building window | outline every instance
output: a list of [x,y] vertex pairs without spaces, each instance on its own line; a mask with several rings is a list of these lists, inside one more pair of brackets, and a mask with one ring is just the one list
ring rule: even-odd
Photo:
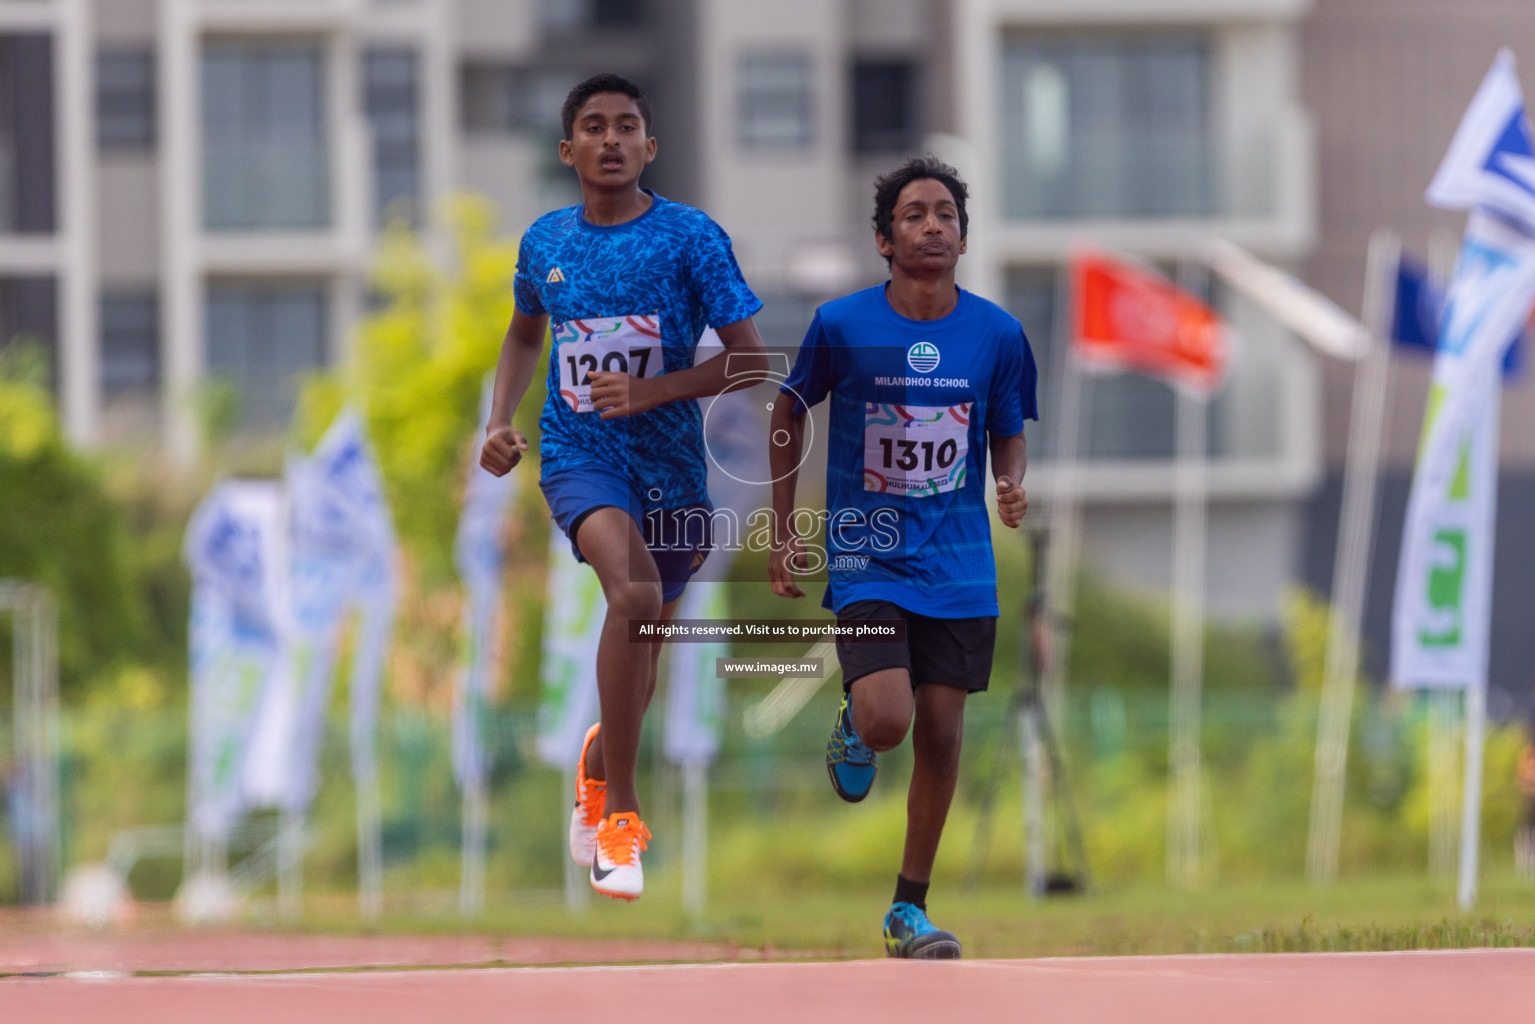
[[100,362],[103,396],[108,399],[131,394],[152,393],[157,389],[160,375],[158,313],[156,295],[152,292],[122,292],[103,295],[100,308]]
[[242,425],[255,430],[274,430],[283,427],[293,411],[300,376],[323,365],[325,352],[326,295],[321,285],[308,283],[278,284],[215,284],[208,289],[206,311],[207,374],[233,382],[239,393]]
[[539,0],[539,26],[545,34],[562,35],[590,29],[629,29],[643,27],[646,21],[646,0]]
[[374,181],[374,213],[379,224],[398,216],[414,226],[419,223],[420,185],[420,125],[417,57],[410,49],[374,49],[365,56],[365,105],[372,133]]
[[53,51],[51,37],[43,32],[0,35],[0,233],[52,233],[55,229],[55,115],[53,85]]
[[1211,45],[1203,35],[1147,33],[1133,36],[1124,34],[1007,37],[1004,46],[1001,99],[1006,213],[1013,218],[1116,218],[1202,216],[1216,209],[1211,92]]
[[155,111],[154,66],[152,52],[145,50],[124,51],[101,51],[96,58],[96,133],[98,146],[102,148],[144,149],[154,144]]
[[800,52],[751,53],[743,56],[738,65],[738,140],[747,149],[803,149],[812,146],[814,139],[813,71],[810,55]]
[[204,48],[202,71],[204,225],[211,230],[270,230],[323,228],[330,224],[329,166],[326,139],[324,62],[319,46],[298,44],[212,43]]
[[556,208],[581,202],[581,196],[574,173],[558,160],[558,143],[562,136],[561,109],[569,92],[585,76],[561,69],[535,69],[497,63],[466,63],[461,74],[461,121],[466,135],[482,137],[518,137],[530,143],[535,157],[532,185],[539,207]]
[[805,336],[806,327],[815,316],[817,302],[809,298],[789,292],[763,291],[758,295],[763,305],[752,320],[768,349],[789,354],[791,365]]
[[562,71],[526,69],[511,64],[465,64],[461,77],[461,123],[469,134],[533,134],[553,141],[562,136],[561,109],[567,95],[581,80],[581,76]]
[[903,153],[914,149],[918,142],[917,88],[918,71],[915,62],[907,60],[857,60],[853,66],[853,146],[858,153]]
[[642,26],[645,21],[645,0],[587,0],[590,23],[595,28],[634,28]]
[[526,129],[526,72],[509,65],[470,63],[462,67],[460,80],[461,124],[466,133],[485,135],[510,134]]
[[57,381],[57,332],[58,324],[56,279],[51,276],[18,276],[0,278],[0,352],[18,346],[27,346],[37,349],[44,363],[44,369],[50,382]]

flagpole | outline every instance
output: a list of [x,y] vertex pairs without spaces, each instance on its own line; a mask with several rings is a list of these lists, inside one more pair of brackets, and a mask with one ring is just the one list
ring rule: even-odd
[[[577,912],[587,909],[589,902],[590,887],[587,871],[576,865],[570,856],[562,856],[565,876],[565,905],[568,911]],[[576,774],[574,765],[564,771],[562,778],[562,793],[574,793],[576,785]]]
[[[1171,776],[1167,841],[1167,869],[1169,882],[1189,888],[1199,884],[1203,863],[1201,815],[1203,805],[1200,737],[1208,488],[1208,396],[1177,387],[1175,430],[1175,506],[1173,560],[1173,605],[1171,618],[1169,763]],[[1199,292],[1192,279],[1198,269],[1190,263],[1179,264],[1179,285],[1191,294]]]
[[1458,904],[1463,911],[1472,910],[1476,900],[1478,880],[1484,738],[1485,731],[1486,680],[1482,678],[1466,689],[1466,727],[1463,811],[1458,888]]
[[303,811],[285,805],[279,812],[279,830],[276,851],[277,855],[279,910],[280,916],[287,921],[297,920],[302,911],[303,865],[305,824]]
[[488,805],[484,779],[477,775],[465,781],[463,788],[460,910],[461,916],[476,916],[484,911],[484,883]]
[[1358,669],[1358,653],[1378,505],[1380,448],[1388,412],[1385,400],[1390,354],[1391,297],[1394,293],[1401,248],[1399,239],[1389,232],[1377,231],[1369,246],[1362,318],[1368,332],[1366,353],[1355,369],[1347,460],[1345,465],[1321,703],[1318,724],[1308,846],[1308,874],[1313,882],[1329,883],[1337,877],[1349,736]]
[[359,898],[359,909],[365,920],[376,921],[381,914],[383,903],[381,834],[381,799],[376,776],[361,781],[356,792],[357,805]]
[[683,910],[688,916],[696,918],[702,915],[707,905],[707,762],[689,760],[682,765],[683,794],[682,899]]
[[[1488,685],[1487,660],[1484,648],[1478,677],[1471,679],[1465,691],[1466,724],[1463,810],[1458,893],[1461,910],[1470,910],[1477,899],[1486,708],[1486,693]],[[1477,524],[1480,542],[1490,549],[1495,544],[1496,485],[1498,477],[1497,454],[1501,398],[1501,382],[1495,382],[1479,414],[1483,418],[1470,431],[1473,446],[1471,458],[1478,464],[1472,470],[1483,490],[1482,521]],[[1493,554],[1489,549],[1486,560],[1491,563]],[[1490,632],[1490,620],[1482,628]],[[1490,619],[1490,600],[1486,613]]]
[[[1085,420],[1090,423],[1090,405],[1082,367],[1075,350],[1074,313],[1081,298],[1074,293],[1070,268],[1063,263],[1058,273],[1055,301],[1056,310],[1051,358],[1052,392],[1058,404],[1054,457],[1055,477],[1049,526],[1051,542],[1046,549],[1047,565],[1035,567],[1035,573],[1044,573],[1046,606],[1040,610],[1050,642],[1039,685],[1039,707],[1060,721],[1069,661],[1081,517],[1080,506],[1081,434]],[[1046,759],[1034,710],[1025,705],[1020,711],[1020,737],[1024,779],[1022,787],[1026,892],[1036,896],[1043,895],[1049,844],[1044,803]]]
[[[388,599],[369,601],[358,620],[357,642],[372,653],[356,659],[350,681],[352,771],[355,781],[358,840],[358,895],[360,912],[366,920],[377,921],[383,908],[382,813],[377,764],[377,738],[378,696],[393,607],[391,584]],[[359,646],[360,656],[366,650]]]
[[1201,691],[1202,685],[1205,552],[1207,515],[1206,429],[1207,399],[1181,391],[1177,394],[1175,503],[1169,757],[1172,778],[1169,804],[1168,875],[1172,883],[1191,888],[1199,882],[1202,857],[1200,826],[1202,772],[1199,737]]
[[1050,632],[1052,657],[1048,659],[1041,687],[1044,706],[1059,722],[1064,688],[1067,679],[1081,522],[1080,495],[1082,432],[1085,422],[1090,426],[1090,398],[1086,391],[1083,370],[1075,349],[1073,315],[1080,298],[1074,294],[1069,267],[1061,265],[1056,288],[1056,311],[1051,370],[1054,380],[1052,389],[1059,403],[1054,455],[1055,479],[1052,513],[1050,519],[1051,542],[1048,548],[1047,599],[1052,607],[1046,611],[1046,627]]
[[1457,874],[1456,858],[1457,854],[1456,818],[1458,813],[1456,786],[1458,781],[1457,757],[1460,705],[1460,694],[1453,690],[1434,689],[1426,692],[1427,770],[1427,789],[1429,805],[1429,866],[1431,878],[1447,880]]

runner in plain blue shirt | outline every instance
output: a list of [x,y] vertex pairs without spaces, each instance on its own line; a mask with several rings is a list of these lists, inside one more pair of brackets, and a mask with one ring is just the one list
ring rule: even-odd
[[827,482],[826,556],[829,581],[823,601],[843,628],[890,632],[870,642],[838,633],[837,648],[845,692],[827,749],[828,772],[837,794],[851,803],[865,798],[875,777],[877,751],[892,749],[911,731],[914,751],[906,839],[894,899],[884,922],[884,943],[890,956],[931,959],[959,958],[961,942],[927,918],[926,898],[934,861],[957,778],[965,699],[988,688],[998,610],[984,478],[990,454],[1001,522],[1016,529],[1026,512],[1024,419],[1037,417],[1035,363],[1019,322],[994,304],[956,287],[954,270],[966,244],[968,191],[953,169],[930,157],[911,160],[876,182],[875,240],[892,271],[888,283],[826,304],[819,309],[773,409],[769,450],[774,473],[774,542],[769,572],[775,594],[804,597],[796,577],[817,570],[796,531],[795,494],[807,407],[831,398]]
[[837,612],[858,600],[885,600],[926,616],[949,618],[997,616],[996,575],[985,496],[986,438],[1019,435],[1026,418],[1036,419],[1034,362],[1018,321],[999,307],[959,288],[951,310],[939,319],[918,321],[895,311],[882,284],[828,303],[818,310],[783,391],[796,399],[796,411],[831,398],[827,490],[828,523],[826,548],[829,582],[822,605]]

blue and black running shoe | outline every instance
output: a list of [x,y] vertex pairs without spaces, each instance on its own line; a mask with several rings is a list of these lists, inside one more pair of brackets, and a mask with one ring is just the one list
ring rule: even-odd
[[859,802],[867,796],[876,773],[876,753],[860,739],[851,722],[850,699],[845,693],[827,746],[826,763],[833,787],[839,796],[847,802]]
[[891,907],[884,920],[884,939],[887,957],[896,958],[925,959],[960,959],[962,945],[952,933],[938,928],[930,922],[924,910],[910,903],[898,902]]

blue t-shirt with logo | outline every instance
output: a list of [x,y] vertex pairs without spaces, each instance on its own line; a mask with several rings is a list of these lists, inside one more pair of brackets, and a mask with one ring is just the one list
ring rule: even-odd
[[584,218],[584,204],[554,211],[536,220],[522,237],[514,289],[517,308],[527,316],[549,315],[552,343],[547,381],[548,397],[540,419],[542,474],[593,464],[626,472],[646,508],[677,507],[707,500],[707,474],[699,405],[693,400],[669,402],[641,414],[603,421],[591,407],[587,374],[597,370],[618,370],[645,378],[692,367],[697,342],[706,327],[721,327],[753,316],[762,305],[745,283],[726,233],[702,211],[652,194],[651,206],[636,219],[613,226],[594,225]]
[[998,306],[960,288],[955,309],[939,320],[923,321],[902,317],[889,304],[883,284],[820,306],[781,391],[796,397],[796,412],[831,397],[828,449],[826,547],[829,583],[822,603],[835,611],[860,600],[886,600],[919,614],[950,619],[997,615],[996,574],[985,495],[987,435],[1010,436],[1021,433],[1025,419],[1037,419],[1035,360],[1019,321]]

